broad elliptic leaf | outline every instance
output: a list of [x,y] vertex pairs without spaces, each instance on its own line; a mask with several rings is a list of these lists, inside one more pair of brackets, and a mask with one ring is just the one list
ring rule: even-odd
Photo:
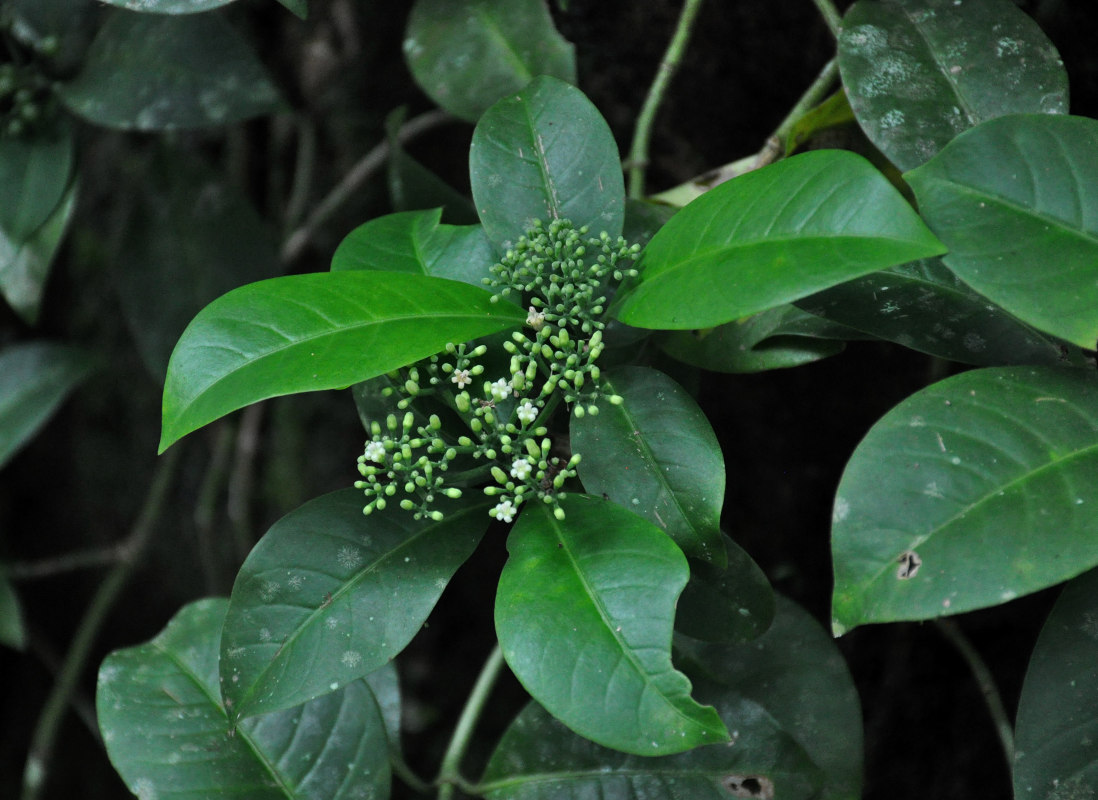
[[59,86],[58,95],[71,112],[93,123],[112,128],[149,131],[224,125],[277,110],[281,103],[278,93],[252,49],[219,13],[176,16],[114,11],[103,24],[92,44],[82,71],[75,79]]
[[87,376],[94,366],[94,358],[88,353],[73,347],[42,342],[9,345],[0,352],[0,468],[4,465],[45,423],[73,388]]
[[158,636],[146,644],[113,652],[100,667],[96,700],[100,728],[109,757],[130,790],[139,798],[171,798],[181,800],[206,800],[213,797],[239,797],[254,800],[353,800],[364,797],[388,798],[390,779],[385,723],[371,690],[361,680],[302,706],[234,723],[218,698],[218,638],[228,602],[222,599],[207,599],[185,606]]
[[484,288],[484,279],[490,276],[489,269],[497,260],[494,250],[480,225],[460,226],[440,224],[441,209],[400,212],[379,217],[355,228],[340,244],[332,257],[331,271],[360,270],[378,270],[411,273],[460,281]]
[[475,123],[483,112],[503,97],[520,90],[538,75],[549,75],[571,83],[576,81],[574,48],[556,30],[546,4],[541,0],[417,0],[410,15],[403,47],[406,60],[416,82],[439,106],[459,117]]
[[1066,113],[1068,108],[1068,77],[1052,41],[1010,0],[987,0],[960,3],[950,0],[859,0],[846,12],[838,42],[838,59],[843,83],[856,118],[870,140],[901,170],[909,170],[925,162],[961,132],[987,120],[1011,113]]
[[[721,708],[730,696],[740,696],[761,706],[779,730],[792,737],[825,774],[818,800],[861,800],[863,749],[862,720],[858,693],[843,657],[830,636],[811,615],[787,599],[778,596],[777,613],[768,631],[748,644],[707,644],[676,636],[676,652],[683,656],[683,668],[697,678],[697,696]],[[750,747],[741,727],[736,746]],[[740,723],[725,717],[730,728],[737,729]]]
[[18,597],[1,564],[0,567],[0,644],[22,651],[26,645],[26,634],[21,607]]
[[507,664],[530,694],[573,731],[606,747],[642,755],[667,755],[705,744],[728,741],[729,735],[714,709],[700,705],[690,698],[691,682],[671,665],[670,648],[676,601],[688,579],[687,560],[670,539],[651,523],[607,500],[585,495],[569,495],[559,503],[567,516],[559,521],[547,505],[530,502],[507,538],[510,557],[500,576],[495,609],[496,630]]
[[1081,800],[1094,797],[1098,791],[1098,752],[1094,744],[1098,736],[1098,571],[1090,571],[1067,584],[1044,626],[1031,658],[1020,698],[1016,724],[1014,784],[1016,798],[1047,798],[1051,800]]
[[0,230],[0,293],[19,316],[30,325],[37,321],[45,287],[53,261],[61,244],[75,209],[79,186],[74,182],[47,220],[26,239],[20,242],[9,239]]
[[840,481],[834,505],[832,539],[834,570],[833,627],[837,635],[861,623],[934,618],[998,604],[1069,579],[1098,563],[1098,481],[1098,378],[1089,371],[1043,367],[1002,367],[969,371],[928,387],[901,403],[874,425],[853,454]]
[[[601,378],[602,397],[595,403],[599,413],[570,418],[571,449],[582,456],[578,473],[588,493],[602,495],[641,516],[664,531],[689,556],[724,566],[725,554],[719,523],[725,488],[724,460],[718,441],[704,413],[682,387],[666,375],[649,367],[631,366],[604,372]],[[617,406],[606,399],[615,394],[623,399]]]
[[732,179],[707,192],[677,213],[652,239],[641,256],[641,281],[617,309],[617,317],[628,324],[653,329],[688,329],[712,327],[764,311],[873,271],[943,252],[943,248],[895,188],[865,159],[848,151],[822,150],[801,154]]
[[656,757],[631,755],[604,748],[571,732],[536,703],[528,704],[506,731],[491,758],[477,791],[489,800],[551,800],[591,798],[602,800],[727,800],[733,798],[804,800],[815,798],[821,774],[789,734],[781,730],[763,708],[747,698],[728,696],[717,707],[727,726],[736,730],[734,742],[704,746],[679,754]]
[[229,4],[235,0],[102,0],[105,4],[130,11],[157,14],[190,14],[208,11]]
[[727,536],[722,535],[726,554],[726,565],[722,568],[696,560],[692,561],[690,579],[678,601],[675,622],[675,631],[696,639],[719,642],[740,642],[753,640],[765,632],[771,625],[775,610],[775,595],[765,574],[746,552]]
[[577,229],[588,225],[593,236],[605,231],[613,238],[621,234],[624,215],[624,183],[616,143],[606,121],[581,91],[564,82],[545,75],[534,80],[520,92],[499,101],[483,115],[474,132],[470,148],[470,172],[474,201],[489,239],[503,250],[529,228],[534,220],[570,219]]
[[973,365],[1038,364],[1060,365],[1067,363],[1082,364],[1082,355],[1075,349],[1069,350],[1064,342],[1034,329],[993,304],[959,280],[938,258],[921,260],[864,276],[800,300],[797,305],[816,315],[857,330],[938,357]]
[[312,500],[278,521],[254,548],[237,575],[221,640],[221,691],[235,718],[293,706],[363,677],[396,657],[422,626],[454,572],[470,556],[490,522],[485,502],[450,502],[443,521],[418,520],[395,505],[367,516],[361,512],[366,500],[358,489],[345,489]]
[[74,146],[71,125],[59,125],[56,130],[51,130],[37,136],[25,137],[3,136],[0,140],[0,186],[4,187],[6,201],[0,204],[0,236],[15,243],[25,242],[53,215],[62,201],[71,182],[74,158]]
[[922,215],[950,250],[944,261],[966,284],[1025,322],[1090,350],[1098,338],[1098,121],[1089,118],[1047,115],[1015,115],[991,120],[959,136],[928,163],[904,175],[917,197]]
[[457,343],[520,325],[526,314],[509,303],[492,304],[488,291],[453,281],[419,275],[357,270],[281,277],[239,287],[204,308],[185,330],[169,361],[164,398],[161,452],[184,435],[232,411],[266,398],[299,392],[346,387],[441,351],[449,341]]
[[859,332],[787,304],[772,308],[746,318],[710,328],[685,331],[669,331],[658,335],[659,344],[664,351],[678,360],[711,371],[734,373],[747,373],[798,366],[837,354],[845,348],[846,340],[864,338]]

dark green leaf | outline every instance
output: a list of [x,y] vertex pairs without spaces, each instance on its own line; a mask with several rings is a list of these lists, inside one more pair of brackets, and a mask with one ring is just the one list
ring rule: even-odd
[[10,345],[0,352],[0,468],[4,465],[20,447],[29,441],[54,412],[71,390],[86,377],[93,367],[94,360],[87,352],[71,347],[41,342]]
[[442,207],[444,215],[450,223],[477,224],[479,220],[472,200],[454,189],[437,175],[414,159],[405,151],[400,136],[400,130],[406,116],[406,110],[403,106],[386,117],[386,129],[389,151],[387,178],[392,206],[395,211],[406,211]]
[[235,0],[102,0],[105,4],[131,11],[147,13],[176,15],[197,13],[211,10],[229,4]]
[[888,180],[866,160],[847,151],[823,150],[798,155],[733,179],[709,191],[680,211],[656,234],[643,252],[641,281],[619,307],[617,317],[630,325],[655,329],[686,329],[711,327],[773,308],[861,275],[921,257],[939,254],[944,249]]
[[726,554],[726,565],[723,569],[703,562],[692,561],[690,579],[678,602],[675,623],[676,631],[696,639],[719,642],[740,642],[754,640],[770,627],[775,611],[775,597],[767,577],[746,552],[726,536],[722,536]]
[[994,117],[1021,112],[1067,113],[1068,79],[1056,49],[1039,27],[1010,0],[987,0],[959,3],[949,0],[859,0],[846,12],[838,44],[840,70],[854,113],[870,140],[903,171],[924,163],[962,131]]
[[1098,563],[1098,526],[1094,512],[1098,498],[1098,379],[1088,372],[1037,367],[1001,367],[966,372],[925,389],[894,408],[870,430],[849,461],[837,491],[832,529],[835,578],[832,624],[837,634],[867,622],[927,619],[998,604],[1066,580]]
[[943,261],[967,284],[1021,320],[1090,350],[1098,337],[1098,120],[1050,115],[1017,115],[994,119],[962,134],[928,163],[905,175],[916,195],[923,216],[950,249]]
[[4,187],[6,201],[0,204],[0,234],[3,238],[20,244],[28,240],[57,210],[69,187],[73,171],[74,147],[71,128],[66,124],[57,130],[32,137],[0,137],[0,186]]
[[616,143],[608,126],[595,107],[577,88],[553,78],[540,76],[519,93],[503,99],[485,113],[475,129],[470,150],[470,168],[473,197],[488,237],[504,249],[531,226],[533,220],[570,219],[576,227],[589,226],[594,236],[605,230],[613,238],[621,233],[624,214],[624,184]]
[[[725,485],[724,461],[717,439],[704,413],[679,385],[658,370],[637,366],[614,369],[603,374],[601,381],[603,396],[596,404],[599,414],[571,418],[570,431],[572,450],[582,456],[578,472],[587,492],[604,495],[660,527],[688,555],[723,566],[725,554],[719,524]],[[615,394],[623,398],[620,405],[612,405],[605,397]]]
[[474,122],[492,105],[503,97],[518,91],[539,75],[550,75],[573,84],[576,78],[574,49],[556,30],[543,0],[417,0],[410,15],[404,46],[406,60],[417,83],[440,106],[455,115]]
[[1094,747],[1098,732],[1098,571],[1092,571],[1075,579],[1067,585],[1048,618],[1032,655],[1020,698],[1016,727],[1014,778],[1015,798],[1038,797],[1050,800],[1083,800],[1094,797],[1098,786],[1098,750]]
[[381,667],[365,676],[364,680],[373,693],[382,714],[391,751],[400,751],[400,739],[402,707],[398,673],[394,662],[390,661]]
[[605,746],[642,755],[665,755],[728,739],[728,734],[713,708],[700,706],[690,698],[690,682],[671,665],[670,647],[676,600],[689,579],[686,559],[666,535],[650,523],[611,502],[588,496],[570,495],[560,502],[567,516],[558,521],[549,506],[536,502],[525,508],[508,539],[509,559],[500,576],[495,613],[497,634],[507,663],[530,694],[572,730]]
[[71,82],[60,85],[59,96],[72,112],[94,123],[108,127],[148,131],[223,125],[277,110],[281,102],[261,63],[247,44],[219,14],[172,16],[115,11],[108,18],[93,41],[82,72]]
[[281,4],[295,15],[301,19],[306,19],[308,15],[308,9],[307,0],[278,0]]
[[420,629],[454,572],[472,553],[488,525],[487,503],[452,503],[443,522],[419,521],[398,508],[363,516],[364,497],[358,490],[347,489],[317,498],[278,521],[252,550],[237,576],[221,640],[221,686],[226,705],[238,717],[294,706],[362,678],[394,658]]
[[5,0],[5,13],[10,14],[10,22],[5,21],[5,28],[11,36],[28,48],[45,57],[51,71],[56,69],[56,74],[69,74],[79,68],[92,37],[101,8],[97,0]]
[[36,322],[42,301],[44,289],[53,262],[72,217],[76,202],[78,187],[73,184],[48,219],[26,239],[20,242],[10,240],[0,231],[0,292],[15,311],[30,325]]
[[245,797],[254,800],[352,800],[366,796],[381,798],[388,797],[390,777],[384,720],[370,689],[361,680],[300,707],[246,720],[235,727],[218,699],[218,637],[228,602],[223,599],[203,600],[184,607],[158,636],[146,644],[111,653],[100,668],[97,693],[99,723],[109,756],[128,787],[139,798],[171,797],[181,800],[207,800],[212,797]]
[[418,275],[384,272],[354,271],[281,277],[241,287],[212,302],[189,324],[171,357],[165,387],[161,451],[186,434],[234,410],[266,398],[298,392],[346,387],[441,351],[447,342],[462,342],[521,324],[525,314],[509,303],[489,303],[490,293],[461,283]]
[[0,564],[0,644],[22,651],[26,645],[26,635],[19,598]]

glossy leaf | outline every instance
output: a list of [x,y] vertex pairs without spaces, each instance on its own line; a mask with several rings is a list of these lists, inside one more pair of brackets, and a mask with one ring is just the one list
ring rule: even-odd
[[26,241],[51,217],[62,202],[72,178],[74,157],[74,146],[71,128],[66,125],[40,136],[26,137],[3,136],[0,140],[0,186],[4,187],[6,199],[0,206],[0,234],[6,239],[19,243]]
[[[693,675],[698,673],[698,696],[719,705],[723,696],[738,695],[761,706],[778,729],[793,738],[825,775],[818,800],[861,800],[863,748],[862,719],[858,693],[843,657],[830,636],[806,611],[787,599],[778,596],[777,613],[768,632],[748,644],[707,644],[676,637],[676,650],[684,656],[684,667]],[[736,747],[749,745],[741,728]],[[740,723],[726,718],[730,728],[737,728]]]
[[538,75],[550,75],[573,84],[576,78],[574,49],[556,30],[546,4],[541,0],[417,0],[410,15],[403,47],[406,60],[417,83],[440,106],[456,116],[475,122],[485,110],[503,97],[520,90]]
[[835,577],[833,612],[835,633],[869,622],[933,618],[997,604],[1064,581],[1098,563],[1097,483],[1092,479],[1098,467],[1098,379],[1089,372],[1038,367],[1001,367],[967,372],[934,385],[905,400],[876,423],[852,455],[837,490],[832,530]]
[[594,236],[605,230],[613,238],[621,233],[624,214],[624,185],[616,143],[606,122],[580,90],[553,77],[538,77],[517,94],[502,99],[485,113],[475,129],[470,149],[470,171],[474,201],[488,237],[500,248],[515,240],[537,220],[570,219],[576,227],[589,226]]
[[398,673],[394,662],[390,661],[367,675],[363,679],[370,688],[382,714],[391,751],[400,751],[400,739],[402,706]]
[[24,241],[11,240],[0,231],[0,293],[19,316],[29,324],[34,324],[37,320],[43,297],[44,290],[52,264],[71,221],[76,204],[78,187],[73,184],[47,220]]
[[731,180],[705,193],[674,216],[653,238],[643,252],[641,281],[617,309],[617,317],[630,325],[656,329],[707,328],[764,311],[873,271],[942,252],[943,248],[886,178],[864,159],[847,151],[821,150],[798,155]]
[[859,332],[806,312],[787,304],[764,311],[746,318],[712,328],[688,331],[669,331],[658,336],[661,349],[678,360],[712,371],[732,373],[746,373],[799,366],[837,354],[845,348],[845,339],[863,338]]
[[60,86],[58,95],[71,112],[93,123],[112,128],[149,131],[224,125],[277,110],[282,102],[255,53],[220,14],[173,16],[114,11],[101,27],[89,51],[82,71],[75,79]]
[[928,163],[904,176],[916,194],[923,217],[950,249],[943,261],[968,285],[1025,322],[1090,350],[1098,339],[1098,121],[1087,118],[1045,115],[1017,115],[997,118],[961,135]]
[[372,693],[362,680],[297,708],[249,719],[235,727],[218,699],[218,636],[228,602],[215,598],[186,605],[150,643],[113,652],[100,667],[96,701],[100,727],[109,757],[130,790],[140,798],[166,797],[193,800],[232,796],[266,800],[351,800],[365,796],[388,797],[390,779],[384,722]]
[[0,468],[37,433],[74,387],[87,377],[94,365],[94,359],[86,352],[72,347],[42,342],[33,342],[8,346],[0,351]]
[[454,572],[470,555],[489,524],[486,503],[452,503],[443,522],[420,521],[396,507],[366,516],[361,511],[366,502],[360,490],[347,489],[316,498],[278,521],[254,548],[237,575],[221,641],[221,688],[227,704],[237,717],[290,707],[339,688],[370,673],[394,658],[420,629]]
[[846,12],[838,43],[840,72],[854,113],[869,139],[903,171],[924,163],[961,132],[980,123],[1005,114],[1030,112],[1066,113],[1068,106],[1068,78],[1056,49],[1039,27],[1010,0],[985,0],[961,3],[947,0],[859,0]]
[[871,274],[798,301],[799,305],[815,314],[883,339],[938,357],[974,365],[1083,363],[1081,354],[1067,348],[1063,342],[1023,323],[969,288],[937,259],[926,259]]
[[675,623],[675,631],[704,641],[739,642],[754,640],[771,626],[775,610],[775,595],[765,574],[746,552],[727,536],[722,534],[726,555],[724,568],[697,561],[691,562],[691,577],[678,602]]
[[500,576],[495,611],[497,635],[508,665],[530,694],[572,730],[602,745],[627,752],[652,756],[680,752],[703,744],[726,741],[729,736],[715,711],[690,699],[690,681],[671,666],[670,649],[675,603],[687,581],[688,571],[684,555],[658,528],[614,503],[590,496],[570,495],[560,502],[567,517],[558,521],[548,506],[534,502],[524,509],[508,539],[509,559]]
[[333,256],[331,271],[359,270],[380,270],[412,273],[460,281],[484,288],[483,279],[489,277],[489,268],[497,261],[492,244],[485,237],[482,226],[457,226],[440,224],[441,209],[399,212],[374,219],[354,229],[340,244]]
[[571,732],[536,703],[529,703],[507,730],[489,762],[478,789],[489,800],[553,800],[591,798],[602,800],[726,800],[731,797],[781,798],[785,800],[808,800],[814,798],[820,775],[801,749],[757,704],[743,698],[729,696],[718,707],[727,725],[737,729],[736,746],[718,745],[703,746],[681,754],[658,757],[630,755],[604,748]]
[[[719,524],[725,486],[724,462],[718,441],[705,415],[685,390],[665,374],[645,366],[621,367],[601,375],[602,396],[596,404],[599,414],[570,418],[571,449],[582,456],[578,472],[587,492],[604,496],[639,515],[666,532],[687,555],[724,566],[725,554]],[[622,398],[620,405],[611,404],[605,397],[616,394]]]
[[146,13],[163,14],[188,14],[204,12],[229,4],[235,0],[102,0],[105,4],[130,11]]
[[298,392],[345,387],[436,353],[449,342],[462,342],[521,324],[525,317],[516,307],[505,303],[493,304],[487,291],[452,281],[410,274],[355,271],[281,277],[248,285],[228,293],[202,310],[186,329],[171,357],[165,387],[161,451],[184,435],[225,414],[261,399]]
[[17,595],[1,564],[0,567],[0,644],[22,651],[26,645],[26,635],[21,606]]
[[1098,752],[1093,745],[1098,732],[1098,571],[1090,571],[1067,584],[1044,626],[1031,658],[1020,698],[1016,726],[1014,776],[1015,798],[1038,797],[1054,800],[1093,797],[1098,787]]

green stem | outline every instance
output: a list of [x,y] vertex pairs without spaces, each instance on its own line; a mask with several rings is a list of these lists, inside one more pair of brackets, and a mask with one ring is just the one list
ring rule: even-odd
[[497,643],[485,663],[462,712],[441,764],[439,776],[436,782],[439,786],[437,800],[448,800],[453,797],[453,792],[455,785],[464,788],[470,785],[460,775],[460,763],[466,752],[475,726],[504,664],[502,652]]
[[837,39],[841,29],[841,15],[831,0],[813,0],[833,36]]
[[417,793],[426,794],[431,792],[432,786],[416,774],[412,769],[395,750],[390,752],[390,764],[393,773]]
[[821,103],[827,96],[838,75],[838,68],[837,59],[833,58],[826,63],[812,83],[767,140],[771,142],[777,141],[779,149],[784,149],[785,141],[799,120],[805,116],[810,110]]
[[967,663],[977,682],[996,728],[1008,767],[1012,769],[1014,760],[1014,744],[1013,729],[991,672],[976,649],[956,624],[946,619],[939,619],[934,622],[941,633],[958,651]]
[[702,0],[686,0],[674,34],[660,64],[638,117],[629,156],[629,184],[628,197],[638,200],[644,196],[645,173],[647,168],[649,143],[654,119],[668,85],[679,66],[693,27]]
[[160,516],[173,480],[181,448],[177,446],[169,451],[159,465],[140,513],[121,549],[121,557],[100,585],[81,621],[34,730],[23,776],[22,800],[36,800],[45,784],[56,739],[65,710],[81,676],[101,627],[152,537],[155,523]]

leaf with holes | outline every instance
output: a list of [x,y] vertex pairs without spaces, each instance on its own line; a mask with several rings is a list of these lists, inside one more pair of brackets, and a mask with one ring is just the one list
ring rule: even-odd
[[369,687],[362,680],[300,707],[249,719],[236,726],[218,699],[218,638],[228,602],[223,599],[202,600],[184,607],[158,636],[146,644],[113,652],[100,667],[96,699],[100,729],[111,761],[131,791],[140,798],[167,797],[192,800],[231,796],[268,800],[349,800],[365,796],[388,797],[390,779],[385,723]]
[[454,572],[472,553],[488,525],[487,504],[462,500],[448,503],[443,521],[418,520],[394,505],[365,517],[361,492],[349,488],[310,501],[275,524],[251,552],[237,576],[221,641],[221,691],[235,718],[297,705],[364,676],[393,659],[420,629]]
[[995,605],[1068,579],[1098,563],[1098,523],[1094,513],[1098,497],[1098,379],[1089,372],[1038,367],[1003,367],[970,371],[935,384],[905,400],[874,425],[851,457],[836,493],[832,534],[834,571],[833,626],[837,634],[863,623],[927,619]]

